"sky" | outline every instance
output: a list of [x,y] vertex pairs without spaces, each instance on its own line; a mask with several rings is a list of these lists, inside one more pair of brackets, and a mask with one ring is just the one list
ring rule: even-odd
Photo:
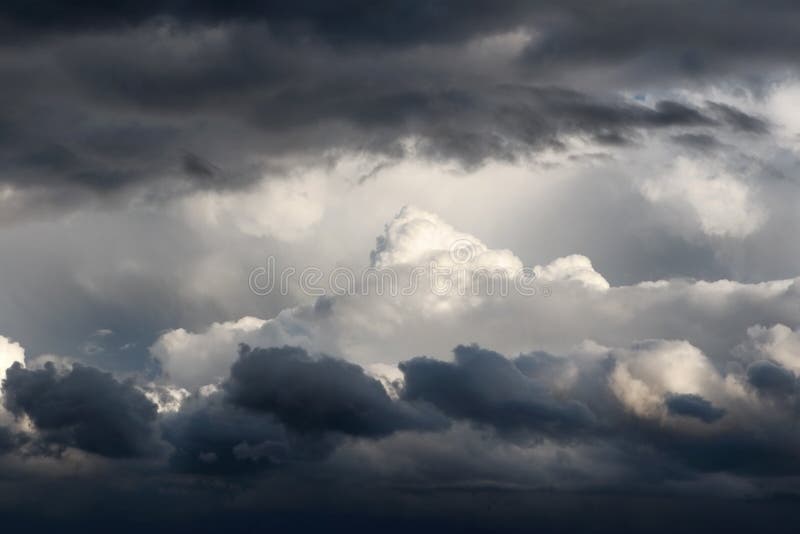
[[9,531],[144,532],[372,531],[417,532],[793,532],[800,515],[800,148],[800,6],[787,0],[627,1],[361,0],[65,2],[7,0],[0,5],[0,524]]

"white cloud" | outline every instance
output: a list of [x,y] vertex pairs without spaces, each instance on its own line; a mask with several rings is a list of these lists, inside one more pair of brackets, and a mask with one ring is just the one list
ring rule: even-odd
[[0,371],[2,371],[2,378],[5,378],[5,372],[15,361],[25,366],[25,351],[21,345],[4,336],[0,336]]
[[173,413],[179,411],[184,401],[190,397],[190,392],[183,388],[160,384],[151,383],[139,388],[148,399],[155,404],[159,413]]
[[206,377],[223,376],[236,358],[235,346],[249,333],[258,330],[267,321],[252,317],[245,317],[235,322],[215,323],[200,335],[188,332],[183,329],[173,330],[160,336],[150,350],[160,361],[164,371],[172,382],[181,386],[198,387],[209,383]]
[[765,101],[765,111],[773,123],[779,126],[783,142],[796,148],[800,148],[800,101],[800,81],[791,79],[774,84]]
[[[726,357],[743,338],[746,330],[766,310],[789,325],[796,321],[796,279],[750,284],[721,280],[716,282],[669,280],[626,286],[611,286],[584,256],[567,256],[535,269],[551,294],[524,295],[512,290],[506,295],[434,294],[422,284],[409,296],[369,293],[331,296],[313,305],[288,308],[269,321],[248,317],[237,322],[216,323],[201,333],[179,329],[164,334],[151,349],[173,381],[181,387],[193,388],[219,380],[226,375],[240,342],[262,347],[289,344],[350,359],[365,365],[380,363],[391,365],[418,354],[448,359],[453,346],[472,341],[510,355],[537,348],[560,353],[589,338],[610,347],[623,347],[641,338],[686,340],[679,351],[688,366],[698,351],[711,361]],[[415,208],[407,208],[390,222],[373,258],[376,264],[396,268],[401,280],[418,261],[424,264],[434,258],[451,261],[448,247],[454,238],[474,246],[474,255],[464,264],[470,268],[483,264],[511,270],[523,262],[507,250],[492,250],[475,237],[455,230],[436,216]],[[679,385],[677,374],[661,386],[647,386],[658,395],[665,388]]]
[[150,349],[151,353],[159,360],[170,382],[182,388],[195,389],[212,384],[227,375],[229,369],[237,357],[239,343],[246,343],[256,346],[280,346],[284,345],[309,346],[306,338],[294,325],[284,326],[291,321],[291,310],[287,310],[274,319],[266,320],[253,317],[243,317],[237,321],[214,323],[203,332],[195,333],[180,329],[170,331],[160,336]]
[[[6,370],[15,363],[19,363],[25,367],[25,352],[22,346],[6,337],[0,335],[0,381],[5,379],[6,375]],[[13,420],[12,416],[6,411],[2,404],[3,396],[2,391],[0,391],[0,424],[11,424]]]
[[537,266],[533,269],[539,280],[547,282],[564,281],[578,281],[587,288],[602,290],[607,290],[610,286],[608,282],[601,274],[594,270],[591,260],[583,255],[574,254],[569,256],[558,258],[546,266]]
[[699,223],[704,234],[711,236],[745,237],[756,231],[764,221],[766,214],[764,210],[757,202],[751,186],[723,170],[710,168],[699,161],[679,156],[668,175],[645,180],[640,188],[647,199],[656,204],[662,204],[676,211],[679,216],[684,210]]
[[182,210],[190,221],[214,227],[228,225],[245,234],[256,237],[271,237],[283,241],[294,241],[307,235],[310,229],[321,220],[324,211],[325,185],[324,178],[317,173],[308,173],[303,175],[280,179],[267,177],[251,189],[243,191],[221,192],[200,192],[180,201]]
[[436,215],[413,206],[406,206],[386,226],[385,232],[378,240],[378,245],[373,256],[373,267],[386,268],[403,265],[424,265],[432,261],[443,267],[461,266],[468,268],[485,267],[502,270],[512,275],[522,268],[522,262],[508,250],[491,250],[476,237],[456,230]]

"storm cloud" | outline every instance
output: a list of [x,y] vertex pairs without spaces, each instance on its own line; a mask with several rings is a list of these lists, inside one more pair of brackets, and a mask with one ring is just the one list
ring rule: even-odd
[[59,376],[53,364],[49,362],[42,370],[26,370],[16,363],[6,373],[3,389],[5,407],[14,415],[29,417],[46,442],[62,446],[70,446],[110,457],[132,457],[151,454],[157,451],[156,430],[156,406],[130,383],[118,382],[112,375],[93,368],[75,365],[67,375]]
[[[627,59],[630,51],[659,67],[674,55],[682,69],[705,68],[705,53],[714,54],[735,34],[738,42],[751,34],[700,16],[688,5],[667,7],[660,2],[630,11],[615,3],[595,11],[580,4],[507,2],[489,7],[485,2],[390,3],[379,8],[356,2],[335,7],[308,1],[290,8],[273,2],[247,2],[221,7],[213,3],[151,2],[117,8],[88,2],[65,6],[11,2],[0,13],[7,52],[0,61],[4,79],[3,98],[16,104],[0,113],[2,179],[30,209],[8,216],[13,222],[41,204],[66,207],[92,201],[122,205],[139,196],[167,199],[197,191],[244,188],[299,161],[319,160],[321,152],[361,151],[394,161],[411,154],[473,168],[491,160],[514,161],[547,150],[560,150],[568,140],[577,137],[613,146],[635,143],[645,131],[710,128],[759,136],[769,133],[768,122],[726,102],[678,102],[666,97],[648,103],[618,96],[620,90],[636,90],[637,82],[596,91],[582,80],[563,80],[557,75],[585,62],[587,54],[597,61]],[[755,19],[767,23],[779,20],[786,33],[770,31],[772,45],[789,55],[793,40],[786,24],[797,14],[777,5],[774,13]],[[480,39],[526,31],[538,34],[525,45],[494,48]],[[711,32],[706,42],[680,44],[687,27]],[[651,20],[634,21],[664,11],[658,22],[663,42],[653,47]],[[751,9],[736,3],[736,16],[751,23]],[[593,23],[596,19],[615,21],[611,26]]]
[[459,346],[454,350],[455,360],[452,364],[424,358],[417,358],[401,363],[399,367],[404,374],[403,398],[411,400],[423,400],[429,402],[451,416],[490,425],[502,431],[510,431],[522,428],[533,432],[554,433],[561,431],[577,435],[581,429],[591,426],[594,417],[590,409],[581,403],[572,400],[561,402],[554,398],[545,390],[520,372],[513,363],[501,355],[475,346]]
[[379,381],[365,374],[362,368],[348,362],[323,356],[314,360],[302,349],[294,347],[263,349],[252,349],[243,344],[238,359],[232,366],[230,379],[225,386],[230,402],[243,407],[274,414],[288,427],[296,431],[313,433],[336,432],[354,436],[379,437],[399,430],[433,428],[441,424],[434,415],[427,416],[408,404],[391,400]]

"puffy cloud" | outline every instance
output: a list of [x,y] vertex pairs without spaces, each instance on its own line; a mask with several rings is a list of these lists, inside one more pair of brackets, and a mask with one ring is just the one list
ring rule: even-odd
[[93,368],[75,365],[67,375],[59,375],[52,363],[39,370],[27,370],[16,362],[7,372],[3,385],[5,407],[16,416],[28,416],[46,442],[62,446],[74,447],[109,457],[133,457],[153,454],[159,450],[155,424],[157,407],[129,382],[118,382],[112,375]]
[[[267,320],[247,316],[237,321],[213,324],[204,332],[193,333],[180,328],[162,334],[150,349],[170,379],[182,387],[194,388],[217,381],[225,376],[239,342],[262,347],[295,345],[323,352],[353,356],[352,343],[369,343],[363,350],[379,351],[372,343],[395,333],[409,314],[444,317],[489,308],[506,296],[520,303],[540,292],[543,299],[554,283],[577,292],[607,290],[609,283],[594,270],[589,259],[579,255],[556,259],[549,264],[525,269],[521,260],[510,251],[489,248],[476,237],[456,230],[434,214],[409,205],[387,224],[372,253],[370,268],[353,272],[354,283],[345,293],[319,299],[314,305],[284,310],[274,318]],[[407,355],[399,351],[396,358],[387,361],[395,363]],[[460,340],[451,338],[442,341],[451,346]],[[362,363],[377,363],[364,359]]]
[[3,371],[5,377],[5,371],[15,363],[18,363],[23,366],[25,365],[25,351],[21,345],[3,336],[0,336],[0,367]]
[[593,425],[594,416],[588,407],[574,400],[560,401],[517,368],[514,363],[497,353],[481,349],[477,346],[460,346],[455,349],[455,361],[451,363],[420,357],[401,363],[400,368],[404,375],[402,398],[413,401],[420,400],[429,402],[453,418],[470,420],[495,427],[501,431],[527,430],[534,433],[578,435],[582,429]]
[[153,355],[158,358],[164,371],[174,383],[187,387],[198,387],[213,382],[207,377],[223,376],[235,359],[235,354],[230,354],[229,346],[234,346],[242,340],[242,336],[259,329],[267,321],[253,317],[245,317],[237,321],[212,324],[202,336],[179,329],[163,334],[151,348]]
[[[725,381],[708,359],[699,349],[684,341],[674,341],[654,340],[639,343],[628,349],[614,353],[615,366],[610,378],[610,385],[615,394],[626,407],[638,415],[645,417],[661,417],[667,413],[681,413],[675,409],[675,402],[680,407],[686,407],[687,395],[695,395],[704,401],[703,395],[713,395],[712,399],[721,399],[725,392]],[[676,401],[674,395],[679,395]]]
[[590,260],[586,257],[581,255],[574,254],[569,256],[557,259],[545,266],[538,266],[534,267],[534,272],[539,280],[545,282],[568,281],[574,280],[579,282],[586,287],[601,290],[608,289],[610,286],[607,280],[599,273],[595,271]]
[[[436,215],[413,206],[406,206],[387,224],[384,234],[378,237],[377,245],[372,254],[372,266],[383,269],[406,265],[425,266],[433,261],[437,267],[467,272],[467,283],[475,283],[476,272],[485,269],[491,272],[499,272],[511,279],[525,275],[522,261],[509,250],[490,249],[475,236],[458,231]],[[530,269],[532,276],[545,282],[575,280],[590,288],[607,289],[610,284],[594,270],[590,260],[582,255],[575,254],[563,258],[559,258],[544,266],[538,265]]]
[[243,345],[239,353],[239,358],[231,368],[230,379],[224,384],[230,402],[249,409],[271,413],[288,427],[299,433],[319,433],[332,432],[355,436],[380,437],[402,429],[415,429],[435,428],[442,424],[438,418],[401,401],[393,401],[386,392],[380,382],[366,374],[360,366],[325,356],[313,359],[302,349],[285,346],[281,348],[253,349]]
[[749,383],[761,392],[780,396],[793,394],[796,390],[797,384],[796,376],[789,370],[776,363],[766,360],[760,360],[749,365],[747,369],[747,376]]
[[[509,251],[492,249],[470,234],[460,232],[434,215],[416,208],[405,208],[387,226],[372,255],[374,272],[390,274],[399,291],[380,290],[374,278],[346,293],[321,297],[313,304],[286,309],[270,320],[247,318],[240,321],[213,325],[207,331],[194,333],[180,329],[164,333],[150,350],[179,386],[190,388],[217,381],[225,376],[239,342],[264,348],[288,344],[353,360],[362,364],[396,364],[412,353],[444,358],[454,345],[472,341],[507,353],[524,352],[534,347],[561,353],[589,338],[609,346],[625,346],[637,338],[684,339],[707,355],[709,369],[745,339],[745,332],[757,318],[789,324],[796,320],[797,281],[792,279],[750,284],[726,280],[711,282],[674,279],[612,287],[583,256],[569,256],[532,268],[533,279],[518,278],[522,261]],[[472,282],[474,274],[484,268],[500,273],[508,283],[508,294],[488,292]],[[428,268],[432,260],[452,268],[437,280],[450,283],[443,292],[433,285]],[[417,279],[412,278],[416,268],[424,269]],[[464,250],[467,255],[455,261]],[[517,286],[521,280],[530,285]]]
[[[459,478],[455,464],[433,468],[426,463],[443,447],[468,464],[496,449],[542,461],[541,469],[523,475],[488,456],[486,468],[469,467],[467,471],[502,484],[538,484],[546,472],[548,483],[561,488],[578,487],[590,480],[603,485],[667,484],[671,480],[722,470],[732,476],[758,476],[799,470],[800,462],[794,448],[800,438],[787,422],[795,418],[792,403],[775,402],[793,393],[776,389],[773,370],[735,368],[725,373],[717,371],[702,352],[684,341],[650,340],[612,349],[588,342],[561,356],[536,351],[513,358],[476,346],[457,346],[452,362],[416,356],[398,365],[402,377],[391,382],[399,398],[390,398],[379,381],[367,375],[361,366],[325,356],[312,356],[296,346],[264,349],[243,347],[222,391],[190,397],[179,411],[164,416],[164,436],[174,446],[173,465],[182,470],[215,473],[252,473],[264,468],[286,470],[297,463],[326,465],[358,450],[373,463],[403,442],[414,452],[399,464],[360,466],[358,476],[390,476],[403,479],[394,469],[407,470],[413,483],[438,484]],[[485,447],[473,452],[461,440],[474,440],[473,432],[482,432]],[[556,472],[568,474],[567,481],[554,478]],[[358,445],[365,438],[374,445]]]
[[226,376],[232,364],[236,361],[238,344],[245,343],[266,346],[276,346],[291,345],[306,347],[310,345],[313,329],[305,325],[303,316],[290,309],[282,312],[273,319],[265,320],[254,317],[245,317],[235,321],[212,324],[206,331],[199,333],[188,332],[183,329],[173,330],[161,335],[151,348],[151,352],[159,361],[163,370],[172,382],[182,387],[191,389],[215,383]]
[[442,267],[452,267],[457,266],[472,269],[483,267],[501,270],[513,275],[522,268],[522,262],[509,250],[491,250],[475,236],[458,231],[436,215],[413,206],[406,206],[387,224],[383,235],[378,237],[376,247],[372,254],[372,265],[377,268],[389,268],[402,265],[423,266],[432,261]]
[[181,471],[226,474],[249,474],[267,468],[280,468],[285,464],[322,461],[341,444],[343,437],[377,439],[401,431],[427,431],[440,430],[448,425],[448,419],[429,407],[416,405],[389,396],[380,382],[367,374],[360,366],[323,355],[311,356],[301,348],[285,346],[279,348],[253,349],[242,345],[222,390],[201,392],[184,399],[179,410],[166,412],[161,421],[164,437],[174,448],[170,461],[173,467]]
[[190,392],[186,389],[163,384],[149,383],[139,388],[148,400],[152,402],[157,408],[158,413],[170,413],[179,411],[184,403],[190,396]]
[[[25,366],[25,351],[21,345],[3,336],[0,336],[0,381],[5,379],[7,370],[15,363]],[[12,423],[10,414],[6,411],[4,406],[0,406],[0,424]],[[0,391],[0,402],[3,398],[2,391]]]

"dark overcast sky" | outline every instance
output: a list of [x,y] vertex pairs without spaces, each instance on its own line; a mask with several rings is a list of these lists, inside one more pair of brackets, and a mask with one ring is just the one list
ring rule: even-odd
[[[191,1],[61,2],[8,0],[0,4],[0,521],[8,532],[320,532],[710,532],[793,532],[800,516],[800,239],[800,5],[786,0],[635,1]],[[387,292],[385,274],[413,289]]]

